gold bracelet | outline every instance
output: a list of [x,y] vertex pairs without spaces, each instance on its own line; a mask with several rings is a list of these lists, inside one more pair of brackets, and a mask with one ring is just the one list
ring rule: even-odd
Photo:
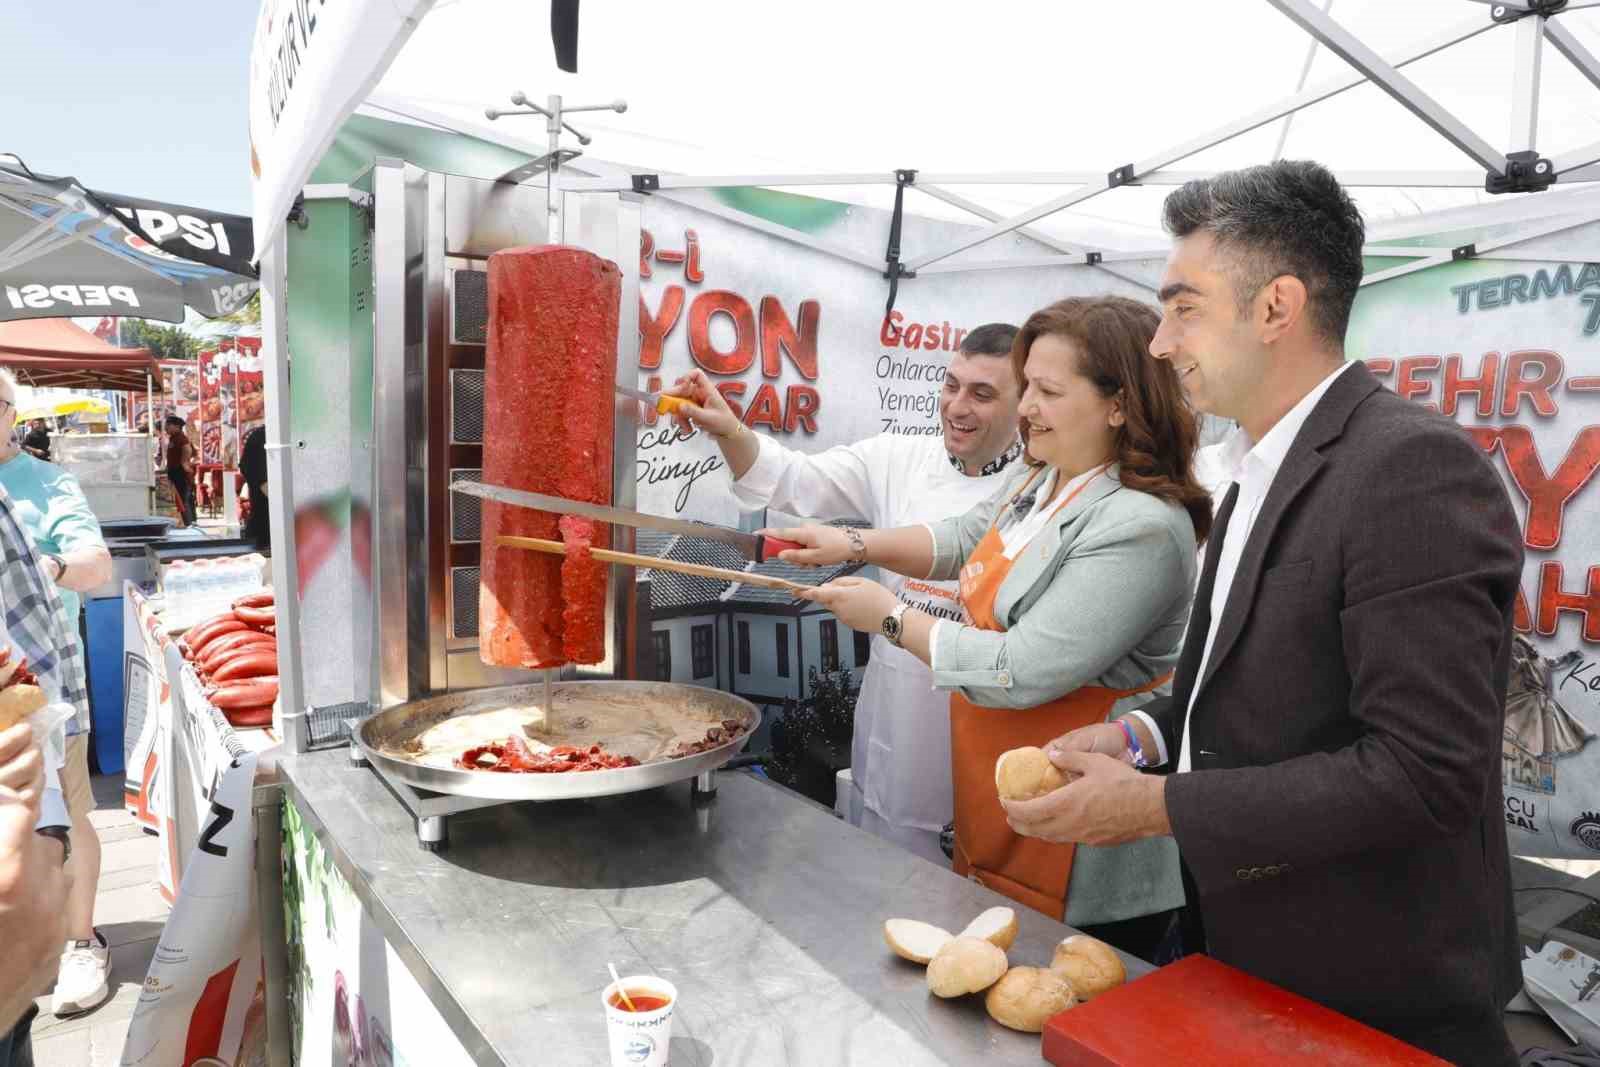
[[737,438],[745,433],[749,432],[746,426],[741,422],[736,422],[736,426],[734,430],[725,434],[711,435],[719,440],[726,440],[732,438]]

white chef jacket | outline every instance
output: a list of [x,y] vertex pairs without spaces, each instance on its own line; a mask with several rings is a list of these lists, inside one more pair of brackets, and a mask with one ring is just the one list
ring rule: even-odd
[[[736,499],[747,511],[767,507],[824,521],[858,517],[881,529],[923,524],[961,515],[1000,490],[1013,465],[986,476],[969,477],[954,468],[941,436],[882,435],[810,455],[787,448],[765,435],[758,435],[760,452],[753,466],[732,485]],[[931,669],[914,656],[876,633],[856,709],[852,753],[852,777],[866,807],[893,826],[939,831],[953,816],[948,693],[933,689]],[[961,619],[957,582],[915,579],[884,571],[880,580],[902,601],[939,619]]]

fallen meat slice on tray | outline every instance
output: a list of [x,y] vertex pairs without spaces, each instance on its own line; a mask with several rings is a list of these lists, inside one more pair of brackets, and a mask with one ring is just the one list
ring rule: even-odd
[[556,773],[638,765],[695,754],[734,740],[748,731],[749,723],[725,718],[720,704],[691,697],[667,700],[654,693],[607,693],[581,686],[557,685],[552,709],[535,702],[456,715],[427,725],[384,746],[386,754],[425,766],[500,772]]

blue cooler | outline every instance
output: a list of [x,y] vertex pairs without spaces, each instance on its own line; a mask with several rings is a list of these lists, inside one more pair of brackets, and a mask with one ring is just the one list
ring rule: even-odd
[[82,635],[85,653],[92,730],[91,751],[94,766],[99,774],[121,774],[124,769],[124,580],[146,585],[153,580],[146,545],[167,535],[173,520],[161,517],[103,521],[100,525],[112,558],[113,574],[109,582],[83,595]]

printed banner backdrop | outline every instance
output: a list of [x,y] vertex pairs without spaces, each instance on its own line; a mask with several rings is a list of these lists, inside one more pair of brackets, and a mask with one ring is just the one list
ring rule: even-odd
[[285,795],[282,826],[283,894],[287,931],[291,1038],[294,1061],[300,1064],[361,1064],[377,1067],[468,1067],[473,1061],[405,965],[389,945],[312,828],[305,823],[297,806]]
[[[696,209],[695,202],[724,212],[732,206],[868,257],[880,257],[891,216],[881,210],[759,189],[740,189],[647,198],[642,215],[639,385],[654,390],[696,366],[711,377],[749,427],[809,453],[883,433],[938,435],[938,402],[944,368],[968,330],[996,320],[1018,324],[1032,311],[1066,296],[1115,293],[1153,302],[1153,290],[1107,271],[1081,267],[930,274],[902,282],[893,315],[884,323],[886,285],[878,272]],[[636,441],[639,510],[734,525],[739,517],[716,445],[702,435],[686,437],[651,412]],[[952,240],[972,227],[907,216],[905,241],[920,248]],[[1160,262],[1117,264],[1124,273],[1153,284]],[[1006,255],[1046,251],[1020,237]]]
[[1529,261],[1473,260],[1439,266],[1364,289],[1356,307],[1346,346],[1400,395],[1449,415],[1466,427],[1502,476],[1523,526],[1526,563],[1514,621],[1519,638],[1503,739],[1505,814],[1512,852],[1526,856],[1592,858],[1600,854],[1600,638],[1600,484],[1593,478],[1600,465],[1600,264],[1562,259],[1561,247],[1593,247],[1599,224],[1526,245]]

